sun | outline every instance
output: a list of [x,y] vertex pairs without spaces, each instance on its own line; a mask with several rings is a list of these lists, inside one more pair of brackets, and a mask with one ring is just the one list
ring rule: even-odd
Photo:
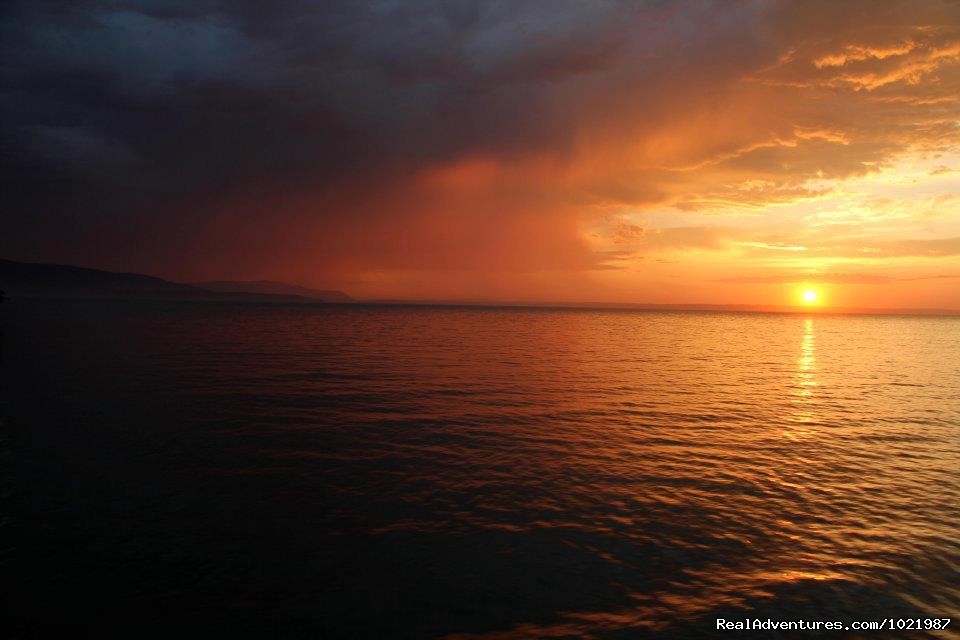
[[830,298],[829,294],[829,290],[814,284],[802,284],[794,290],[793,297],[793,304],[800,307],[804,307],[811,311],[825,306]]

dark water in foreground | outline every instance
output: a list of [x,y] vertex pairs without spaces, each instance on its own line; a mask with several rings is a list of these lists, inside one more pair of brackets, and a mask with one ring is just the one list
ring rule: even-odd
[[149,303],[66,303],[4,302],[3,407],[16,476],[2,559],[17,581],[5,615],[14,637],[59,636],[87,627],[104,635],[317,638],[608,638],[713,636],[716,617],[828,620],[947,617],[960,629],[960,319],[389,307],[324,307]]

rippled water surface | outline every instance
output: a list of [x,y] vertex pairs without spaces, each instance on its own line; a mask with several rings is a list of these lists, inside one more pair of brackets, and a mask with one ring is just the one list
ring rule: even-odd
[[12,301],[4,311],[4,411],[14,455],[13,553],[23,577],[12,625],[42,632],[75,627],[203,630],[268,637],[400,638],[693,637],[714,635],[716,619],[837,620],[951,616],[960,628],[960,319],[952,318],[362,306],[327,307],[149,303],[63,303]]

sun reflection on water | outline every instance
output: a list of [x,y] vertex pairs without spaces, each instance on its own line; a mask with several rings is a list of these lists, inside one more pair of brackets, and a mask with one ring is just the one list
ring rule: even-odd
[[799,355],[796,362],[793,387],[791,391],[792,399],[795,408],[790,421],[801,426],[796,429],[785,432],[786,437],[795,438],[803,437],[812,433],[808,427],[817,421],[813,409],[813,401],[816,388],[818,386],[814,319],[806,318],[804,323]]

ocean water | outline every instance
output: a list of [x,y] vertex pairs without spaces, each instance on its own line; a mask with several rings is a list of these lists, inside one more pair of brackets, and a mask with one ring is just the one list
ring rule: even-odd
[[[952,633],[824,633],[841,637],[955,637],[960,625],[960,318],[378,306],[302,306],[194,303],[12,301],[3,304],[2,414],[8,458],[13,460],[2,560],[17,578],[4,622],[13,637],[58,636],[81,629],[129,637],[203,632],[214,637],[307,638],[679,638],[716,636],[716,618],[842,621],[952,617]],[[795,630],[782,637],[820,637]]]

